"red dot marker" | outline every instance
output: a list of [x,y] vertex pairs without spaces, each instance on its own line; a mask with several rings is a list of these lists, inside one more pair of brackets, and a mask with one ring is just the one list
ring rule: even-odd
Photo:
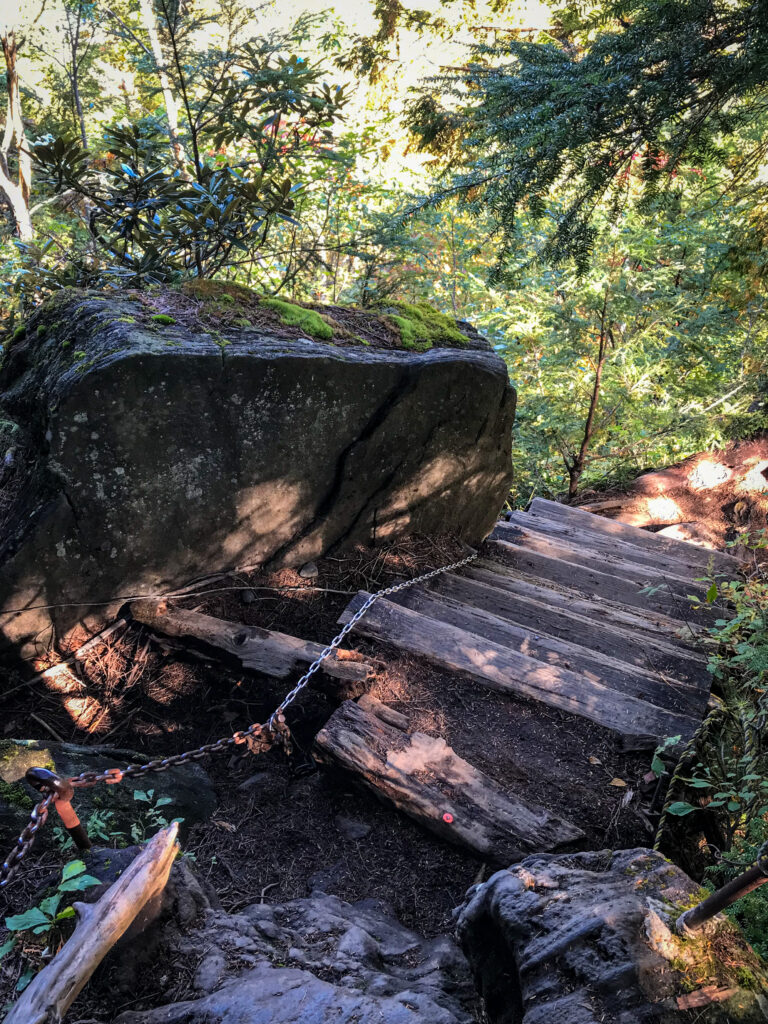
[[447,812],[443,814],[443,821],[449,824],[453,823],[454,819],[452,813]]

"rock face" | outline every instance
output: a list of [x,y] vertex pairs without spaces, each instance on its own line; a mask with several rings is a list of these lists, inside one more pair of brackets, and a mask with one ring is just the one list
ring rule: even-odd
[[[668,1024],[693,1020],[689,1010],[696,1009],[696,1020],[712,1024],[764,1022],[768,1017],[763,974],[755,955],[731,923],[721,919],[704,939],[682,940],[672,934],[667,922],[699,897],[699,888],[682,872],[653,851],[639,849],[630,851],[533,856],[470,890],[458,918],[458,933],[479,985],[490,1024]],[[748,975],[756,991],[739,987]]]
[[514,398],[503,362],[470,330],[465,348],[435,348],[422,352],[289,338],[259,328],[228,328],[226,338],[156,321],[137,299],[65,292],[38,314],[11,345],[0,374],[3,417],[16,421],[14,471],[0,498],[0,628],[6,646],[45,642],[85,619],[91,628],[119,605],[118,597],[167,591],[199,575],[244,565],[296,566],[354,543],[396,538],[413,531],[455,533],[477,543],[491,527],[510,482],[510,453]]
[[[114,1024],[207,1024],[216,1020],[234,1024],[386,1024],[471,1024],[474,995],[467,965],[455,944],[446,937],[426,940],[402,927],[383,905],[371,900],[352,904],[320,893],[284,904],[256,904],[232,915],[209,907],[201,924],[183,934],[172,922],[164,924],[168,941],[165,958],[154,957],[154,967],[159,962],[197,964],[186,997],[146,1011],[122,1013]],[[169,971],[168,991],[178,993],[178,976]],[[158,949],[151,930],[137,942]],[[121,954],[127,965],[136,959],[130,947]],[[176,903],[179,891],[188,895],[189,887],[176,881]],[[201,896],[199,889],[193,895],[196,904]],[[122,966],[114,974],[123,977]]]
[[[151,824],[153,806],[167,820],[182,819],[182,833],[212,814],[216,806],[216,794],[209,776],[198,764],[191,763],[108,787],[103,784],[76,790],[74,806],[84,824],[97,809],[104,820],[104,830],[112,835],[120,833],[124,841],[130,841],[132,826],[138,825],[140,837],[145,825]],[[86,771],[97,771],[145,762],[149,759],[135,752],[100,746],[87,747],[75,744],[46,743],[39,741],[0,740],[0,857],[4,857],[29,819],[30,812],[39,795],[23,781],[29,767],[47,767],[64,777],[71,777]],[[59,819],[52,813],[48,824],[36,840],[36,846],[48,840]],[[134,791],[153,794],[149,799],[134,799]],[[95,833],[91,839],[98,841],[99,836]]]

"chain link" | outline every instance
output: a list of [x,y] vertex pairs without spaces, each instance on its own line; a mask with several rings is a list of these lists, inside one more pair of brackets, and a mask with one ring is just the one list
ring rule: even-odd
[[[374,603],[379,599],[427,581],[443,573],[461,568],[479,556],[474,552],[464,559],[433,570],[420,576],[391,586],[368,596],[335,638],[322,651],[264,724],[254,723],[247,729],[189,751],[152,760],[140,765],[130,765],[124,768],[111,768],[100,771],[86,771],[67,780],[74,788],[85,788],[101,783],[109,785],[159,772],[229,750],[246,743],[254,754],[268,749],[277,741],[288,747],[289,735],[284,716],[285,711],[305,688],[326,659],[332,654]],[[0,889],[4,888],[18,871],[21,862],[31,847],[38,831],[45,823],[56,794],[50,790],[31,812],[30,820],[18,838],[15,846],[0,867]]]

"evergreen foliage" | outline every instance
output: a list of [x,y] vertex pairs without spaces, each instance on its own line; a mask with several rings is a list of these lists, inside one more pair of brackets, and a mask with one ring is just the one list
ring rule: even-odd
[[[570,256],[585,270],[595,243],[594,216],[605,203],[613,216],[629,201],[649,213],[685,164],[717,161],[731,170],[731,186],[754,185],[755,172],[765,159],[764,125],[768,100],[768,4],[763,0],[606,0],[585,15],[575,3],[562,10],[552,30],[533,40],[514,32],[501,35],[496,44],[478,44],[467,67],[436,80],[411,108],[410,125],[424,147],[451,155],[451,166],[462,170],[436,198],[459,194],[492,210],[503,234],[500,270],[516,246],[516,230],[521,211],[549,222],[546,238],[535,254],[556,263]],[[570,199],[554,216],[551,202],[567,187]],[[642,194],[629,195],[629,180],[639,173],[643,180]],[[764,184],[757,185],[757,195],[763,198]]]

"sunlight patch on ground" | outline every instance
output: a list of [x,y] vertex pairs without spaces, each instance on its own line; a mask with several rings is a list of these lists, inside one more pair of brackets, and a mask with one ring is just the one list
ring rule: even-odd
[[730,469],[717,461],[705,459],[701,461],[693,468],[688,477],[691,488],[695,490],[702,490],[717,487],[724,483],[731,477],[732,473]]
[[738,493],[751,493],[768,491],[768,460],[761,460],[756,463],[735,487],[734,490]]
[[671,522],[682,518],[682,512],[678,504],[672,499],[668,497],[649,498],[647,503],[649,515],[657,522]]

